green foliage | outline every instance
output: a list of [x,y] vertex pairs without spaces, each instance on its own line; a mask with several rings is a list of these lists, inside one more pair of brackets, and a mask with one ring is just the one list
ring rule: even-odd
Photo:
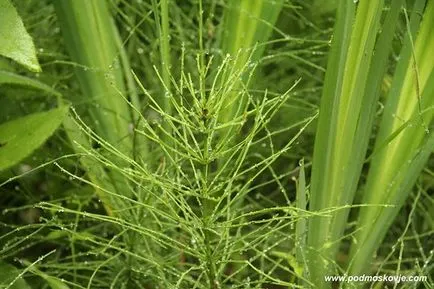
[[[30,154],[47,140],[60,125],[68,110],[66,106],[43,113],[36,113],[7,122],[0,125],[0,171],[10,167],[18,163]],[[22,21],[12,4],[7,0],[2,0],[0,3],[0,16],[3,22],[0,28],[0,55],[8,57],[34,71],[40,71],[41,69],[38,62],[34,45],[31,37],[25,29]],[[10,72],[4,71],[0,71],[0,84],[11,84],[27,86],[44,91],[60,98],[60,94],[49,86],[36,80]]]
[[[354,203],[354,198],[370,136],[374,117],[374,110],[380,94],[380,84],[386,71],[388,53],[391,49],[392,37],[403,1],[393,1],[382,26],[383,30],[377,40],[383,5],[382,1],[362,1],[358,4],[347,2],[341,3],[338,7],[338,13],[331,53],[328,65],[315,146],[312,174],[312,194],[310,209],[341,208],[332,218],[316,217],[310,219],[308,241],[310,253],[310,263],[308,277],[321,288],[329,288],[324,279],[325,275],[338,274],[339,267],[334,261],[343,236],[350,206]],[[395,73],[397,81],[392,84],[377,138],[377,143],[373,155],[360,211],[360,218],[356,228],[349,263],[349,274],[357,275],[369,273],[368,265],[394,218],[398,213],[432,150],[429,138],[421,145],[427,130],[427,124],[431,122],[431,103],[420,98],[432,99],[432,88],[429,86],[424,90],[428,78],[432,71],[432,62],[424,63],[419,66],[422,53],[431,49],[432,36],[428,36],[427,31],[432,29],[431,1],[426,8],[419,34],[420,39],[413,48],[410,35],[403,49],[404,55],[400,60]],[[406,121],[420,123],[409,126]],[[406,74],[402,73],[403,68],[407,70]],[[426,110],[424,117],[420,115]]]
[[0,125],[0,171],[16,164],[26,157],[46,141],[61,124],[68,110],[68,106],[65,106],[45,112],[32,114],[4,123]]
[[[119,94],[125,92],[122,63],[117,38],[117,32],[105,1],[68,0],[54,1],[54,3],[68,52],[72,60],[79,65],[75,70],[83,94],[84,100],[91,103],[89,110],[96,131],[109,142],[120,147],[125,152],[132,152],[132,141],[127,127],[132,122],[128,105]],[[73,97],[73,102],[77,101],[77,97]]]
[[31,288],[25,281],[22,277],[22,272],[15,267],[5,262],[1,261],[0,262],[0,288],[5,289],[29,289]]
[[0,55],[10,58],[23,65],[27,68],[33,71],[40,71],[41,69],[38,62],[34,45],[32,39],[26,30],[21,19],[16,10],[10,2],[9,0],[0,0],[0,19],[2,19],[2,24],[0,27]]
[[51,87],[37,80],[6,71],[1,71],[0,69],[0,84],[9,84],[20,85],[29,87],[41,90],[51,95],[53,95],[59,97],[62,95]]
[[[234,64],[234,68],[239,69],[247,64],[254,67],[261,58],[266,47],[266,43],[270,37],[275,23],[283,5],[283,0],[274,1],[260,0],[242,0],[240,1],[230,1],[224,12],[220,35],[220,45],[223,52],[237,59]],[[222,120],[227,121],[242,114],[246,105],[246,99],[243,99],[240,95],[234,94],[233,98],[223,105],[226,107],[226,113],[222,115]],[[240,83],[233,88],[236,92],[242,85],[241,80]],[[231,133],[230,129],[227,133]]]
[[[364,274],[427,275],[432,269],[433,197],[432,121],[434,82],[432,54],[433,0],[362,1],[242,0],[238,1],[108,0],[26,0],[13,2],[39,49],[38,58],[45,71],[35,74],[24,73],[12,62],[0,58],[0,99],[6,121],[0,125],[0,186],[2,197],[0,204],[0,264],[17,264],[12,270],[17,282],[25,280],[35,289],[98,288],[195,288],[200,289],[253,288],[315,288],[356,287],[363,284],[333,284],[324,282],[324,275]],[[429,287],[433,281],[429,278],[424,284],[406,284],[403,288]],[[388,283],[371,283],[372,289],[392,285]],[[46,145],[41,145],[63,124]]]
[[[432,35],[434,24],[434,1],[428,1],[414,45],[411,34],[407,36],[407,51],[403,50],[402,61],[403,65],[398,68],[388,97],[379,132],[376,140],[375,153],[372,160],[362,203],[371,205],[360,210],[359,224],[360,228],[355,237],[356,242],[353,246],[353,272],[357,273],[365,271],[369,261],[366,257],[372,255],[385,235],[385,228],[389,227],[403,205],[433,149],[432,134],[428,129],[428,124],[431,124],[433,113],[432,109],[434,96],[434,63],[431,52],[434,48],[434,39]],[[382,204],[393,205],[393,208],[381,206]],[[387,138],[397,132],[391,140]]]

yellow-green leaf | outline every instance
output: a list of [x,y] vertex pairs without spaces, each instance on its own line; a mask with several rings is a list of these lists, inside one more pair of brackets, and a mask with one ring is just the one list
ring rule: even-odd
[[4,123],[0,125],[0,171],[14,165],[32,153],[36,149],[46,141],[59,126],[62,122],[68,110],[67,106],[62,107],[45,112],[28,115],[24,117]]
[[42,70],[41,69],[36,56],[35,47],[31,37],[27,32],[19,15],[14,7],[9,0],[0,0],[0,17],[1,21],[0,30],[0,55],[10,58],[23,65],[30,70],[37,72]]
[[48,94],[60,97],[62,95],[54,89],[47,85],[41,82],[34,79],[16,74],[11,72],[5,71],[0,70],[0,84],[14,84],[21,85],[34,88],[39,89],[48,93]]

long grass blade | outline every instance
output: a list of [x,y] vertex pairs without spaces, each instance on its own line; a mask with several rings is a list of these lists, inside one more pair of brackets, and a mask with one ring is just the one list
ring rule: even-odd
[[[401,90],[399,94],[389,94],[377,141],[377,146],[381,146],[387,137],[397,131],[404,122],[411,122],[402,131],[373,157],[362,202],[373,206],[361,208],[358,226],[361,228],[356,235],[351,254],[352,258],[351,272],[358,274],[368,269],[370,259],[365,256],[372,256],[384,236],[387,229],[403,204],[417,178],[414,171],[420,171],[423,162],[428,156],[422,157],[413,165],[415,157],[420,150],[429,155],[430,148],[425,148],[424,143],[426,138],[428,126],[433,119],[434,79],[434,62],[430,51],[434,51],[434,40],[432,36],[434,24],[434,1],[429,1],[426,8],[416,42],[412,45],[410,36],[409,40],[411,55],[406,50],[402,52],[407,53],[408,61],[406,61],[405,74],[397,74],[397,78],[404,75],[403,83],[395,82],[400,88],[392,88],[392,92]],[[385,207],[381,205],[393,205],[393,208]],[[431,143],[431,136],[426,143]]]
[[131,115],[128,105],[118,92],[125,93],[125,86],[119,59],[119,53],[116,38],[116,33],[112,19],[108,9],[106,1],[63,0],[54,2],[59,21],[64,37],[67,49],[72,60],[80,65],[76,70],[76,75],[85,98],[91,105],[89,109],[95,130],[109,142],[122,148],[124,152],[130,154],[132,146],[131,138],[128,128],[131,123]]

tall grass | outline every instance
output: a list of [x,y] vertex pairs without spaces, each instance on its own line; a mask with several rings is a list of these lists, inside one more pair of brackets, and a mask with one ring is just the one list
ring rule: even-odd
[[[321,288],[329,288],[324,279],[324,275],[339,274],[341,266],[336,263],[336,255],[342,240],[350,207],[353,203],[371,132],[376,104],[380,93],[380,87],[386,68],[388,53],[391,49],[392,37],[403,2],[393,1],[381,28],[381,33],[377,39],[383,7],[383,1],[361,1],[357,4],[343,1],[339,4],[321,104],[320,116],[316,138],[312,172],[312,190],[310,210],[319,210],[327,208],[335,208],[336,212],[329,217],[314,217],[309,222],[308,243],[310,247],[309,272],[310,280]],[[372,257],[415,182],[431,151],[431,137],[424,144],[422,140],[427,133],[427,124],[431,122],[430,103],[422,101],[421,97],[431,98],[432,90],[428,85],[425,91],[425,83],[432,71],[432,64],[416,65],[425,49],[430,49],[430,40],[426,39],[428,30],[432,29],[431,2],[427,6],[415,46],[404,43],[403,54],[408,54],[400,58],[385,109],[371,163],[366,187],[364,188],[359,221],[354,229],[355,233],[350,262],[349,272],[356,275],[369,272],[368,264],[372,261]],[[411,119],[414,125],[407,129],[405,123]],[[416,12],[421,2],[416,2],[415,7]],[[407,42],[411,43],[411,36],[407,36]],[[403,82],[403,89],[399,88]],[[402,69],[407,71],[404,75]]]
[[[434,61],[429,60],[434,47],[434,40],[432,36],[434,24],[434,1],[428,1],[418,33],[413,34],[409,27],[406,40],[385,107],[372,159],[370,163],[370,169],[362,200],[363,204],[375,205],[360,209],[358,225],[361,229],[356,233],[352,253],[351,269],[356,275],[369,269],[369,259],[365,256],[372,256],[383,238],[387,229],[391,225],[405,201],[432,151],[433,145],[433,134],[429,128],[433,117],[434,77]],[[381,207],[383,203],[394,207]]]
[[[311,197],[309,209],[313,211],[328,208],[335,208],[344,207],[344,211],[334,213],[330,218],[312,218],[309,222],[308,240],[310,265],[308,274],[314,284],[326,286],[324,276],[330,272],[344,229],[346,216],[354,195],[357,183],[358,173],[363,162],[363,152],[357,147],[362,140],[369,137],[369,133],[363,130],[364,123],[358,122],[364,113],[370,113],[363,110],[364,93],[367,86],[368,75],[383,5],[383,1],[363,2],[359,3],[356,12],[356,3],[348,1],[342,1],[338,6],[337,18],[334,30],[333,41],[329,58],[321,102],[319,122],[315,142],[311,182]],[[372,106],[370,102],[366,105]]]
[[[76,96],[66,96],[75,104],[86,103],[88,111],[80,109],[80,114],[86,113],[90,116],[91,126],[100,137],[121,151],[127,156],[137,156],[146,157],[146,144],[136,144],[137,139],[133,138],[131,128],[136,125],[137,113],[131,109],[129,103],[124,99],[128,97],[131,104],[137,105],[138,101],[135,89],[127,79],[131,78],[128,63],[124,55],[117,30],[115,26],[106,1],[75,1],[63,0],[55,2],[56,13],[63,33],[66,47],[71,58],[77,65],[75,72],[83,95],[81,99]],[[114,170],[105,170],[89,157],[84,157],[80,160],[88,172],[90,177],[103,188],[113,189],[122,194],[126,194],[125,183],[120,175]],[[77,152],[81,153],[84,151],[92,154],[92,147],[99,148],[101,141],[97,140],[90,141],[83,133],[71,118],[67,118],[64,123],[67,132]],[[100,197],[104,202],[108,211],[113,205],[109,197],[100,190]],[[111,160],[119,165],[128,165],[120,158]],[[120,94],[126,94],[124,98]],[[128,91],[126,84],[129,84]],[[132,150],[142,150],[137,152]]]
[[[223,24],[220,29],[220,38],[219,43],[223,53],[237,60],[234,64],[234,69],[239,69],[243,67],[247,64],[250,68],[256,66],[266,47],[266,43],[273,31],[275,23],[283,6],[283,0],[274,1],[262,0],[242,0],[240,1],[229,1],[225,10],[223,17]],[[222,121],[227,121],[238,117],[244,113],[247,101],[246,96],[238,93],[237,90],[242,90],[242,79],[233,89],[234,93],[233,99],[228,99],[228,103],[223,104],[226,112],[222,116]],[[232,131],[230,128],[226,134],[230,135]]]
[[117,32],[105,1],[75,1],[63,0],[54,2],[64,38],[65,45],[73,61],[79,64],[75,71],[84,95],[84,101],[90,103],[89,112],[92,117],[93,124],[99,134],[113,144],[122,145],[125,152],[131,151],[131,137],[127,127],[132,121],[128,105],[116,90],[126,93],[125,82],[122,72],[122,65],[119,48],[116,42]]

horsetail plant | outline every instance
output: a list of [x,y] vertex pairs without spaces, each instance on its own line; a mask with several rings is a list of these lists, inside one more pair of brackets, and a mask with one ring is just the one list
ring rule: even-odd
[[[252,191],[251,184],[280,156],[288,151],[308,125],[315,119],[316,115],[307,118],[292,127],[299,129],[285,146],[266,156],[252,167],[248,167],[248,158],[255,147],[272,136],[260,136],[266,130],[267,122],[289,98],[292,87],[280,97],[256,101],[249,95],[249,108],[246,113],[253,123],[252,129],[248,131],[245,138],[239,139],[231,146],[224,145],[218,133],[238,120],[222,123],[217,121],[220,114],[225,112],[221,104],[232,96],[231,89],[247,71],[239,72],[233,77],[226,78],[227,69],[232,72],[231,59],[226,58],[221,66],[221,72],[215,76],[226,80],[215,79],[212,83],[220,83],[219,86],[204,87],[213,101],[208,108],[215,113],[206,120],[194,107],[184,106],[173,98],[172,103],[174,111],[170,117],[157,103],[156,98],[141,85],[142,91],[150,100],[157,112],[163,115],[174,133],[161,138],[162,124],[155,126],[147,124],[136,132],[147,138],[149,143],[156,143],[167,159],[165,170],[155,170],[111,149],[109,143],[102,140],[88,129],[83,129],[90,138],[101,142],[103,148],[113,153],[113,158],[129,159],[130,168],[115,167],[125,179],[141,188],[132,192],[132,197],[119,195],[109,191],[104,191],[119,200],[117,210],[121,212],[130,212],[129,217],[101,217],[104,222],[118,224],[122,237],[114,241],[118,247],[125,241],[125,260],[120,256],[114,256],[113,263],[126,263],[134,269],[130,274],[136,277],[130,278],[127,272],[112,284],[123,282],[130,284],[131,280],[138,280],[136,284],[159,284],[168,288],[224,288],[230,284],[241,286],[246,283],[246,270],[251,267],[262,275],[258,280],[252,280],[252,284],[266,284],[271,281],[266,276],[279,268],[258,252],[277,247],[291,238],[284,233],[300,219],[309,217],[310,213],[300,208],[297,215],[290,205],[268,208],[246,209],[239,205]],[[191,98],[197,103],[201,94],[195,93],[203,80],[185,82]],[[96,154],[96,158],[103,167],[110,163],[110,155]],[[271,213],[280,213],[275,216],[256,221],[256,217]],[[275,233],[283,231],[277,239],[265,232],[272,228]],[[172,81],[174,92],[180,93],[181,83]],[[47,210],[56,210],[55,206],[43,202],[40,206]],[[215,166],[221,158],[225,158],[224,167]],[[152,206],[145,201],[150,195],[153,199]],[[78,178],[97,188],[97,184]],[[250,230],[246,236],[240,235],[243,230]],[[68,215],[77,213],[63,208]],[[289,286],[288,282],[278,281],[282,285]],[[289,176],[284,174],[273,181]],[[80,126],[87,126],[79,118]],[[151,216],[143,221],[142,215]],[[63,170],[68,176],[74,173]],[[248,176],[248,183],[241,182]],[[92,214],[91,218],[101,218]]]

